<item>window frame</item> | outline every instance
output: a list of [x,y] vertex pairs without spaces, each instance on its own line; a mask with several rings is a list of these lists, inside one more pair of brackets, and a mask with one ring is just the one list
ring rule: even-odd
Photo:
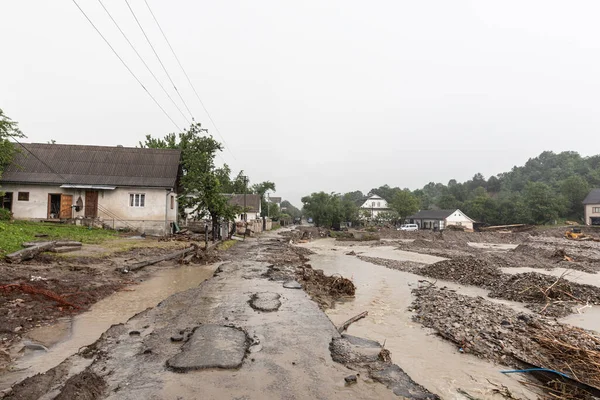
[[600,207],[592,207],[592,213],[600,213]]
[[145,206],[145,193],[129,193],[129,206],[133,208],[144,208]]
[[30,197],[30,192],[18,192],[17,199],[17,201],[29,201]]

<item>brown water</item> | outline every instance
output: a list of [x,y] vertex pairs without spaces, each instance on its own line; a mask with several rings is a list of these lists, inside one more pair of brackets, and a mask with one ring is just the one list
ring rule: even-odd
[[[413,300],[410,288],[417,287],[420,276],[390,269],[362,261],[355,257],[343,255],[348,250],[372,252],[376,251],[378,257],[393,259],[403,259],[404,253],[392,249],[382,248],[373,249],[360,246],[348,247],[334,246],[338,251],[332,251],[333,241],[322,240],[303,245],[317,252],[309,258],[313,268],[322,269],[328,274],[338,273],[353,280],[357,288],[355,298],[340,304],[326,313],[337,326],[353,316],[365,311],[369,312],[368,317],[351,325],[347,333],[380,341],[391,351],[393,361],[406,371],[414,380],[445,399],[466,399],[457,390],[462,389],[475,398],[486,399],[500,399],[504,397],[492,393],[493,387],[488,381],[507,386],[516,396],[526,399],[533,399],[537,396],[520,384],[517,375],[505,375],[498,372],[505,367],[487,362],[471,355],[460,353],[454,345],[437,337],[419,324],[412,321],[412,313],[406,310]],[[438,285],[444,285],[456,290],[460,293],[475,296],[486,296],[486,291],[478,288],[462,286],[447,282],[438,281]],[[522,304],[496,300],[496,302],[507,305],[521,311],[527,311]],[[418,256],[410,255],[410,260]]]
[[92,344],[112,325],[125,322],[133,316],[147,308],[156,306],[159,302],[173,294],[195,287],[212,276],[218,264],[204,266],[185,266],[159,270],[156,275],[138,285],[132,286],[130,291],[119,291],[93,305],[90,310],[71,319],[62,319],[56,326],[39,328],[28,333],[30,338],[39,340],[45,343],[57,343],[49,348],[47,352],[26,350],[22,358],[18,359],[14,367],[15,371],[0,376],[0,391],[28,376],[47,371],[78,351],[82,347]]

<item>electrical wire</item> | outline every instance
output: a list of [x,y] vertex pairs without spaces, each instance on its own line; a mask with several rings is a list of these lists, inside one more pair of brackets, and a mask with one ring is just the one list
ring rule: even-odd
[[174,124],[178,131],[181,131],[181,129],[173,119],[159,103],[156,99],[148,90],[142,83],[136,75],[119,55],[109,42],[104,36],[79,5],[76,0],[72,0],[73,2],[88,21],[96,31],[102,38],[125,67],[144,90],[167,117],[170,121]]
[[197,91],[188,75],[165,34],[160,24],[154,14],[147,0],[144,0],[146,5],[158,27],[163,37],[167,43],[171,51],[179,66],[183,72],[195,95],[209,119],[219,136],[223,142],[224,146],[228,151],[235,161],[235,156],[234,156],[211,116],[201,99]]
[[135,20],[145,37],[147,41],[158,60],[165,73],[173,86],[178,95],[191,117],[192,121],[195,120],[187,104],[180,93],[171,77],[158,54],[155,49],[137,17],[130,4],[128,0],[125,1]]
[[124,38],[140,60],[166,95],[176,108],[189,125],[190,124],[189,120],[167,91],[148,65],[132,43],[120,27],[116,21],[108,10],[103,3],[102,0],[98,0],[98,1],[104,10],[115,25]]
[[39,161],[53,173],[55,174],[63,180],[66,184],[70,183],[67,178],[64,177],[64,176],[57,172],[50,166],[47,163],[42,160],[34,153],[30,150],[13,135],[8,135],[17,143],[30,154]]

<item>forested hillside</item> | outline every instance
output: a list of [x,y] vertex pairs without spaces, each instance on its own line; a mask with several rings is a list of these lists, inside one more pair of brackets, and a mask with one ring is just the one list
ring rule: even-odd
[[[528,160],[523,166],[513,167],[511,171],[498,174],[487,179],[480,173],[475,174],[471,180],[460,183],[453,179],[446,184],[432,182],[419,189],[412,192],[419,200],[421,209],[437,208],[444,209],[459,208],[478,221],[493,224],[528,223],[547,223],[560,218],[565,218],[582,221],[583,207],[581,203],[591,188],[600,187],[600,155],[589,157],[582,157],[576,152],[563,152],[558,154],[547,151],[534,158]],[[385,185],[370,191],[390,200],[400,188],[392,188]]]

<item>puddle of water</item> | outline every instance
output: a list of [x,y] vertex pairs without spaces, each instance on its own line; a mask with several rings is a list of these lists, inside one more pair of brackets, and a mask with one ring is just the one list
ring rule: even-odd
[[[505,385],[516,395],[526,399],[533,399],[538,397],[519,384],[516,377],[500,374],[501,366],[492,364],[471,355],[459,353],[456,346],[435,336],[419,324],[412,321],[412,313],[406,311],[413,299],[410,288],[417,287],[420,276],[390,269],[364,262],[352,256],[344,256],[344,250],[330,251],[331,244],[312,242],[308,246],[319,253],[310,256],[310,263],[314,268],[321,269],[328,274],[338,273],[351,278],[357,287],[355,298],[339,304],[326,312],[336,326],[363,311],[369,311],[369,316],[351,325],[349,329],[350,334],[380,341],[392,354],[392,360],[407,372],[414,380],[445,399],[464,399],[465,397],[456,391],[459,387],[478,399],[495,399],[502,398],[489,392],[494,387],[486,380]],[[472,287],[465,287],[451,283],[437,281],[439,286],[445,285],[461,293],[476,296],[486,296],[487,292],[483,289]],[[520,303],[497,301],[522,311],[528,311]],[[347,250],[360,251],[355,246]]]
[[161,270],[154,276],[138,285],[130,286],[131,291],[119,291],[93,305],[90,310],[72,318],[71,323],[65,325],[63,320],[56,329],[44,327],[43,332],[34,330],[28,335],[33,338],[39,337],[46,338],[50,335],[56,343],[56,335],[63,335],[62,340],[47,351],[33,351],[27,350],[24,356],[17,361],[14,367],[17,371],[8,373],[0,377],[0,390],[6,389],[14,383],[34,374],[44,372],[54,367],[76,352],[82,347],[92,344],[112,325],[126,322],[130,318],[136,314],[150,307],[154,307],[161,301],[173,294],[195,287],[212,276],[218,264],[204,266],[185,266]]
[[566,317],[561,319],[560,322],[571,325],[579,327],[585,329],[600,332],[600,306],[590,306],[592,307],[587,307],[581,310],[581,314],[572,314]]

